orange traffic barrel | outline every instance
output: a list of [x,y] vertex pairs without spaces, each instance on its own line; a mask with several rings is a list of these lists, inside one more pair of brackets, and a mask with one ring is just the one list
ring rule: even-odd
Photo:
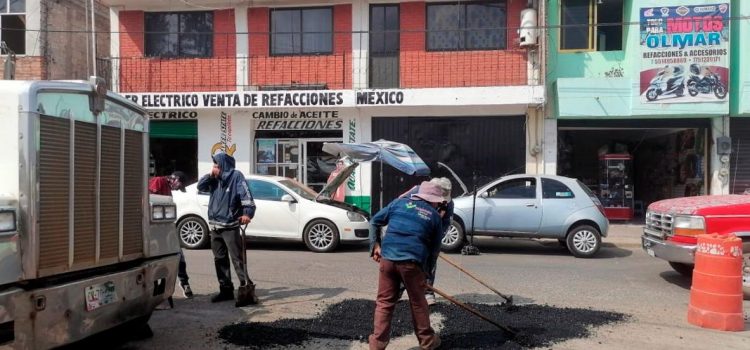
[[734,235],[705,234],[699,236],[695,256],[695,260],[688,312],[688,322],[694,325],[706,328],[728,331],[744,331],[743,309],[742,270],[742,241]]

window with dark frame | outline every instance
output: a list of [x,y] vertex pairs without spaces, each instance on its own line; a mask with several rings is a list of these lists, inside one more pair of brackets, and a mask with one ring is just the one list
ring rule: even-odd
[[[26,8],[25,0],[0,0],[0,41],[5,42],[9,50],[18,55],[24,55],[26,52],[25,41],[26,19],[25,12]],[[5,50],[0,50],[0,54],[10,54]]]
[[489,50],[506,49],[506,38],[507,8],[506,1],[483,1],[475,2],[427,3],[427,50],[434,51],[481,50]]
[[270,17],[271,31],[270,50],[271,55],[300,55],[331,54],[333,50],[333,11],[331,7],[318,8],[272,9]]
[[560,50],[593,51],[617,51],[622,50],[623,36],[623,0],[562,0],[560,10]]
[[152,57],[213,57],[213,12],[149,12],[145,14],[145,55]]

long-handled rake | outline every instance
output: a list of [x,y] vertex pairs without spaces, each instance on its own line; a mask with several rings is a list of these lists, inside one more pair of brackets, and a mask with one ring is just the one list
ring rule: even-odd
[[491,324],[495,326],[515,338],[517,335],[517,331],[514,330],[507,326],[502,325],[493,320],[479,311],[468,305],[458,300],[444,292],[432,286],[427,286],[427,289],[431,290],[444,298],[448,300],[452,303],[460,307]]
[[456,268],[495,293],[506,300],[500,305],[513,305],[513,295],[506,295],[500,292],[468,271],[463,268],[459,265],[440,253],[439,257],[443,259],[443,260]]

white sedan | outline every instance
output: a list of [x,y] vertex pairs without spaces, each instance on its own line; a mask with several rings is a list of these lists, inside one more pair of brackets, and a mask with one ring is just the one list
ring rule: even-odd
[[[293,179],[275,176],[251,175],[246,177],[256,205],[256,215],[246,229],[246,237],[267,238],[302,241],[312,252],[331,252],[342,242],[361,242],[367,240],[369,232],[368,213],[349,204],[329,199],[331,193],[353,172],[357,164],[352,164],[318,194],[308,187]],[[177,207],[177,226],[182,246],[190,249],[203,248],[210,244],[208,220],[209,193],[197,192],[197,183],[186,187],[186,192],[173,191],[173,198]]]

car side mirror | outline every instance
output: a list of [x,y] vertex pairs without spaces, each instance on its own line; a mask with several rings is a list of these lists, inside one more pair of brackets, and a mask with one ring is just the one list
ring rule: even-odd
[[281,201],[291,203],[295,203],[296,201],[292,196],[288,194],[284,194],[281,198]]
[[487,192],[483,192],[478,196],[481,198],[488,198],[488,194]]

